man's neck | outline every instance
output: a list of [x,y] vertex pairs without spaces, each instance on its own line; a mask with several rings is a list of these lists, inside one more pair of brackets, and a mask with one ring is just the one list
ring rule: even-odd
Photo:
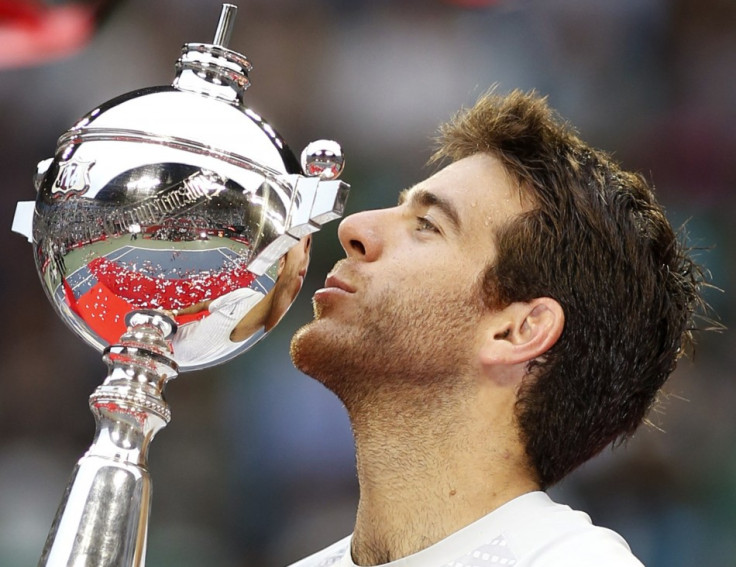
[[382,416],[351,414],[356,439],[358,472],[361,493],[352,546],[353,559],[358,566],[378,565],[418,552],[466,526],[519,495],[539,489],[523,465],[518,442],[503,420],[498,421],[479,415],[477,408],[451,403],[432,408],[415,399],[412,406],[402,408],[399,401],[389,406],[380,403],[371,406],[382,408]]

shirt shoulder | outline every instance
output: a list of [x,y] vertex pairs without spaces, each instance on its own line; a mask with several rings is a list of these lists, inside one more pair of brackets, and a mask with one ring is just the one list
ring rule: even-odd
[[[342,561],[350,558],[350,544],[352,536],[348,536],[324,549],[297,562],[288,567],[338,567]],[[353,565],[351,561],[346,565]]]
[[555,503],[545,495],[538,495],[534,506],[520,516],[527,518],[523,523],[503,530],[503,536],[518,557],[517,567],[588,567],[592,565],[599,567],[643,567],[641,562],[634,556],[625,540],[617,533],[609,529],[594,525],[588,515],[564,505]]
[[615,532],[601,528],[593,528],[597,531],[568,534],[540,548],[517,563],[517,567],[589,567],[593,564],[597,567],[643,567],[642,563],[633,555],[628,546]]

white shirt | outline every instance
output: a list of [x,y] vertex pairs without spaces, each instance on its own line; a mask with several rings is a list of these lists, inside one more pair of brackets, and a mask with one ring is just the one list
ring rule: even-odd
[[[504,566],[527,567],[642,567],[641,563],[631,552],[626,542],[616,532],[593,525],[588,515],[552,501],[545,492],[533,492],[521,496],[503,505],[489,514],[437,543],[412,555],[387,563],[383,567],[497,567]],[[351,535],[322,551],[292,565],[292,567],[356,567],[350,555]]]
[[173,352],[175,361],[181,365],[201,365],[225,357],[242,346],[242,342],[234,342],[230,340],[230,335],[236,326],[252,307],[256,305],[265,295],[260,292],[247,287],[237,289],[214,300],[208,306],[209,313],[205,318],[180,325],[172,341]]

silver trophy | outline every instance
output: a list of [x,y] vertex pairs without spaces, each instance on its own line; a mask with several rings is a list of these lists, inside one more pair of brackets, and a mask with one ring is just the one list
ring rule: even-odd
[[54,158],[40,162],[35,179],[37,200],[19,203],[13,228],[32,239],[36,264],[44,289],[63,321],[88,343],[102,352],[109,374],[89,399],[97,423],[94,442],[75,467],[38,565],[61,566],[143,566],[151,492],[146,453],[153,436],[171,420],[163,394],[165,384],[180,372],[217,365],[247,350],[279,321],[300,290],[309,259],[311,234],[343,213],[349,187],[337,179],[344,163],[340,145],[330,141],[316,141],[305,147],[300,164],[273,127],[242,103],[251,65],[243,55],[227,49],[236,6],[223,5],[213,44],[186,44],[177,63],[174,84],[127,93],[94,109],[60,137]]

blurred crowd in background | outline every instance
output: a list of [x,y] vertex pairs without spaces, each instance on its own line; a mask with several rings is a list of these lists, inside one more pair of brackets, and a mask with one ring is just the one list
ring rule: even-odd
[[[399,191],[425,178],[436,126],[493,85],[500,91],[537,89],[592,142],[653,181],[674,225],[683,225],[717,289],[708,290],[707,299],[726,327],[736,326],[736,1],[722,0],[242,0],[230,47],[247,55],[254,64],[246,103],[278,129],[297,154],[311,140],[330,137],[342,143],[348,159],[343,179],[352,185],[348,212],[394,204]],[[123,92],[171,82],[183,42],[211,42],[221,7],[216,0],[109,0],[85,24],[54,22],[71,35],[64,46],[19,40],[18,30],[39,30],[32,17],[68,8],[100,8],[92,3],[0,1],[0,226],[7,242],[0,250],[0,295],[4,311],[0,326],[0,566],[35,565],[73,465],[91,443],[95,425],[86,400],[106,374],[100,357],[65,328],[42,293],[29,243],[9,230],[16,201],[33,199],[32,175],[39,160],[53,155],[57,138],[87,111]],[[278,328],[245,355],[221,367],[181,375],[166,388],[174,419],[154,440],[149,458],[154,487],[147,565],[154,567],[285,565],[351,532],[357,493],[351,436],[346,416],[335,396],[293,368],[287,354],[290,335],[311,317],[310,298],[341,253],[333,222],[315,236],[310,272],[303,291]],[[694,359],[681,363],[646,426],[632,441],[593,460],[552,491],[557,500],[586,509],[596,522],[621,532],[647,567],[736,566],[736,341],[728,331],[701,334]]]

